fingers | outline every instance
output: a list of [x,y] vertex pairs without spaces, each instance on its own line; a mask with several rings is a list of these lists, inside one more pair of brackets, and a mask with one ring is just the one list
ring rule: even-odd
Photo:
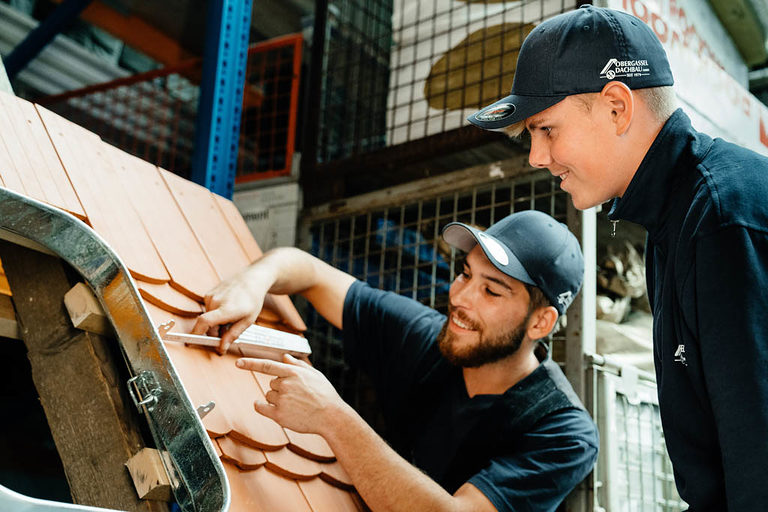
[[236,364],[239,368],[248,370],[257,371],[279,377],[286,377],[295,375],[296,373],[295,369],[288,364],[270,360],[253,358],[241,358],[237,360]]
[[299,359],[287,353],[283,355],[283,360],[288,364],[305,368],[313,368],[308,362],[303,359]]
[[265,392],[265,397],[268,403],[274,405],[272,406],[277,406],[277,402],[279,395],[278,391],[273,390],[269,390],[266,394]]
[[253,319],[248,317],[240,319],[223,332],[218,349],[219,354],[222,354],[226,353],[230,345],[253,323]]
[[257,401],[254,404],[254,409],[259,413],[271,419],[276,420],[276,407],[268,403]]
[[236,318],[230,318],[231,315],[227,315],[220,309],[213,309],[215,310],[208,311],[200,315],[197,320],[191,334],[204,335],[209,332],[210,328],[238,319]]

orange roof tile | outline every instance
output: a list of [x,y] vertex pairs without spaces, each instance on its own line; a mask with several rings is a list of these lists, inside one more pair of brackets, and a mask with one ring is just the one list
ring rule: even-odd
[[165,283],[169,281],[169,276],[138,216],[122,189],[110,159],[106,158],[102,143],[96,135],[39,106],[38,110],[66,172],[83,206],[89,224],[97,231],[122,259],[135,278],[154,283]]
[[184,179],[165,170],[160,171],[181,210],[221,279],[230,277],[250,263],[245,251],[227,222],[212,193],[200,185]]
[[7,151],[4,156],[12,161],[13,166],[8,166],[6,172],[8,188],[63,209],[84,220],[85,214],[77,196],[67,177],[62,171],[62,165],[51,143],[45,128],[33,104],[3,93],[0,96],[0,129]]
[[206,293],[219,282],[219,278],[205,254],[183,215],[177,206],[157,167],[149,163],[106,144],[123,185],[128,193],[129,198],[156,247],[169,274],[171,286],[197,301],[201,301]]
[[166,311],[182,316],[190,316],[195,317],[203,312],[202,305],[197,301],[171,287],[169,283],[157,284],[138,281],[137,286],[141,295],[144,300],[153,304]]
[[[202,307],[202,296],[221,279],[233,275],[262,253],[233,203],[200,187],[103,143],[97,136],[36,105],[39,119],[35,122],[32,105],[11,96],[0,96],[0,126],[14,130],[0,129],[0,184],[81,216],[108,242],[130,269],[154,325],[174,319],[176,332],[190,332]],[[211,350],[166,341],[167,352],[194,406],[216,403],[202,421],[224,465],[232,493],[231,511],[268,512],[334,511],[338,512],[367,510],[327,443],[320,436],[289,431],[256,412],[252,402],[263,399],[272,377],[235,368],[236,354],[217,355]],[[257,324],[294,332],[307,329],[287,296],[269,296]],[[26,165],[22,157],[37,147],[41,152]],[[18,127],[26,120],[32,135]],[[21,133],[36,143],[20,142]]]

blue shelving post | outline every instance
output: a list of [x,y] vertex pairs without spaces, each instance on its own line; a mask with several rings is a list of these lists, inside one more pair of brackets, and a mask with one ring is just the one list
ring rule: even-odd
[[252,0],[208,0],[208,7],[203,66],[195,134],[195,146],[193,151],[191,179],[223,197],[232,198],[239,143],[240,125],[250,26]]

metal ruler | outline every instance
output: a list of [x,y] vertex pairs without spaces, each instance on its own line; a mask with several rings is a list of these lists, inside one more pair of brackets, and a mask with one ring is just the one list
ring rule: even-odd
[[[287,353],[297,357],[305,357],[312,353],[307,339],[301,336],[257,325],[251,325],[230,346],[229,351],[249,357],[267,358],[277,360],[282,360],[282,356]],[[211,347],[219,347],[221,337],[217,337],[171,332],[175,322],[171,320],[157,327],[161,339],[181,342],[189,344]]]

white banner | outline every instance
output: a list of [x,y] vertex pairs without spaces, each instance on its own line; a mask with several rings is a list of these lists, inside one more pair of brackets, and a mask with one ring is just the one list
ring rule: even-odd
[[675,80],[675,90],[686,112],[691,118],[696,129],[741,145],[768,156],[768,108],[747,90],[747,69],[715,15],[706,2],[678,0],[606,0],[600,4],[635,15],[650,26],[662,42],[668,55]]

